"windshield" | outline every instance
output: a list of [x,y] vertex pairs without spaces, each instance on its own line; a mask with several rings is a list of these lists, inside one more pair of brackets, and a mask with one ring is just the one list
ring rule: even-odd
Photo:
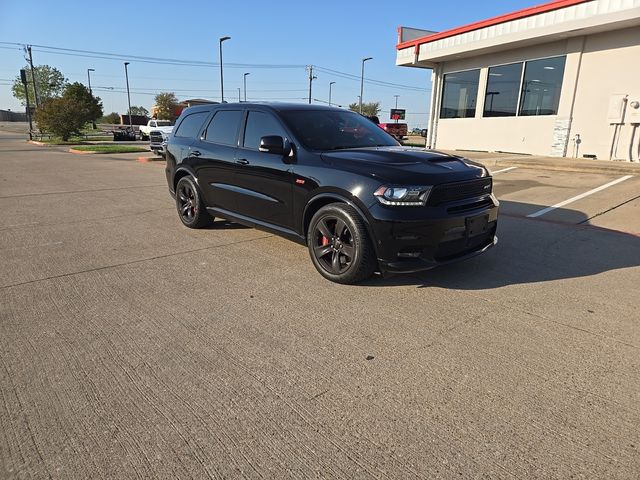
[[169,121],[157,121],[157,125],[158,127],[167,126],[171,126],[171,122]]
[[283,111],[281,115],[298,140],[306,147],[313,150],[333,150],[381,146],[395,146],[399,145],[395,139],[365,117],[354,112],[329,110],[307,110],[303,111]]

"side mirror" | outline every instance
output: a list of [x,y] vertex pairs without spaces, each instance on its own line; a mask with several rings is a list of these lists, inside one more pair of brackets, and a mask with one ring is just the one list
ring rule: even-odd
[[260,139],[259,151],[262,152],[280,155],[285,155],[284,139],[280,136],[265,136]]

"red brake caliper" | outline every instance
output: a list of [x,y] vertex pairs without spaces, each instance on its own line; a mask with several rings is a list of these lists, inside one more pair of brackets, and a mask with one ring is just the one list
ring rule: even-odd
[[327,237],[323,236],[322,237],[322,246],[325,246],[329,244],[329,239]]

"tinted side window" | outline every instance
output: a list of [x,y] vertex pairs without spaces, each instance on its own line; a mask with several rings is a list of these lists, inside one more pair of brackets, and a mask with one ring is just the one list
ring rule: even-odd
[[519,114],[523,116],[540,115],[553,115],[557,114],[562,85],[566,56],[530,61],[526,62],[521,95],[520,110]]
[[286,135],[276,118],[269,114],[261,112],[253,111],[249,112],[245,130],[244,141],[244,147],[249,149],[258,150],[261,137],[273,135],[280,136],[284,138]]
[[515,116],[517,108],[523,64],[521,63],[498,66],[489,68],[483,115],[485,117],[492,117]]
[[201,127],[206,118],[209,114],[209,112],[197,112],[189,115],[185,117],[177,128],[175,135],[177,137],[182,137],[195,138],[200,130]]
[[235,145],[236,143],[238,131],[242,117],[243,111],[222,110],[217,112],[209,124],[205,133],[205,139],[210,142],[227,145]]
[[478,93],[479,79],[480,70],[471,70],[467,71],[447,74],[444,75],[444,85],[442,97],[442,102],[440,118],[460,118],[475,117],[476,102]]

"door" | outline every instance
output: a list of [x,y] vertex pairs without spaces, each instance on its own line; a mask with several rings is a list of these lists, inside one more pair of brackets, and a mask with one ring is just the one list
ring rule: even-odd
[[200,135],[203,125],[211,113],[207,111],[193,113],[184,117],[177,126],[173,136],[167,147],[166,164],[166,173],[169,184],[173,191],[172,180],[176,167],[183,164],[194,168],[194,159],[190,154],[192,145]]
[[293,177],[291,165],[286,164],[283,160],[283,156],[259,151],[259,141],[264,136],[277,135],[287,140],[288,135],[279,121],[272,113],[252,110],[248,112],[243,134],[241,138],[242,142],[237,152],[236,184],[241,195],[236,209],[240,214],[286,228],[293,229],[292,207]]
[[200,137],[191,147],[191,155],[194,159],[200,187],[205,198],[205,202],[207,206],[231,211],[235,211],[238,195],[234,188],[234,174],[239,129],[244,112],[240,110],[218,110],[214,115]]

